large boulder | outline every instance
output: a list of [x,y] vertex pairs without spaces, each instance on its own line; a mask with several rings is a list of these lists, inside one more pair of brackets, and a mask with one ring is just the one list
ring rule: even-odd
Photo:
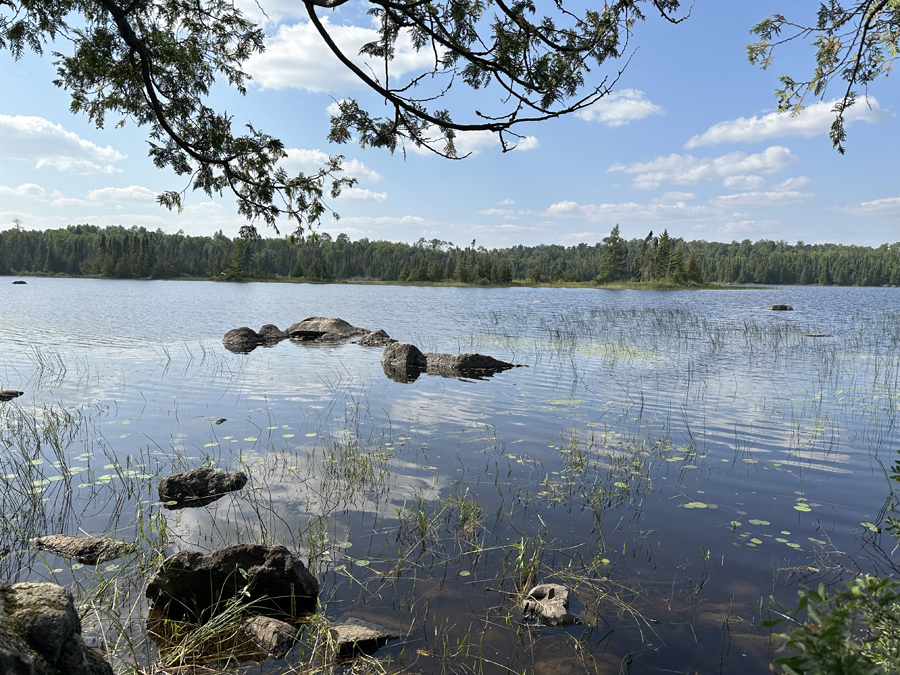
[[51,583],[20,583],[12,585],[0,584],[0,673],[14,675],[112,675],[113,671],[109,663],[97,652],[86,646],[81,635],[81,623],[75,608],[72,594],[64,588]]
[[159,499],[169,509],[179,509],[187,507],[201,507],[216,501],[227,493],[242,489],[246,485],[247,475],[242,472],[233,472],[219,471],[209,468],[201,467],[166,477],[161,480],[158,486]]
[[77,537],[61,534],[38,537],[33,540],[34,545],[41,549],[78,562],[87,565],[94,565],[116,559],[133,550],[133,545],[104,537]]
[[414,345],[401,342],[391,342],[386,346],[382,355],[381,362],[382,366],[400,369],[418,368],[423,369],[427,366],[426,356]]
[[165,560],[147,584],[146,595],[171,619],[190,617],[195,620],[204,620],[220,612],[232,598],[249,603],[254,613],[277,617],[295,617],[315,612],[319,585],[299,558],[295,556],[285,547],[254,544],[238,544],[222,548],[205,555],[198,552],[181,551]]
[[365,329],[353,326],[342,319],[338,318],[311,317],[294,324],[287,331],[292,339],[303,341],[330,342],[339,342],[360,335],[365,335],[371,332]]
[[223,345],[230,351],[238,353],[248,353],[264,342],[264,338],[255,331],[247,327],[240,327],[228,331],[223,338]]
[[521,603],[521,609],[526,620],[535,620],[550,626],[566,626],[580,623],[579,619],[569,611],[569,589],[564,585],[552,583],[538,585],[531,589]]
[[382,329],[378,329],[366,335],[362,338],[356,341],[356,344],[363,346],[380,347],[384,346],[392,342],[392,340],[388,334]]

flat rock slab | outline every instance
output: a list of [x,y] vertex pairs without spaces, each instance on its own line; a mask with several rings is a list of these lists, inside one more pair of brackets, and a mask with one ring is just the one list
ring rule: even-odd
[[569,589],[563,584],[541,584],[532,588],[522,601],[521,606],[523,617],[527,620],[536,620],[548,626],[566,626],[578,624],[580,620],[573,614],[569,612]]
[[100,654],[86,646],[81,635],[81,625],[71,592],[52,583],[20,583],[12,585],[0,584],[0,672],[18,675],[113,675],[113,670]]
[[239,544],[222,548],[205,555],[197,552],[181,551],[165,560],[147,584],[146,594],[163,612],[166,617],[174,619],[187,617],[204,620],[220,612],[229,600],[236,598],[252,604],[252,611],[258,614],[279,617],[298,617],[315,611],[319,584],[306,568],[302,561],[283,546],[267,546],[256,544]]
[[793,307],[789,305],[779,304],[768,306],[767,309],[774,311],[793,311]]
[[249,639],[262,651],[276,658],[282,658],[292,649],[297,639],[298,629],[287,623],[271,617],[263,616],[255,616],[244,621],[242,629]]
[[21,391],[11,390],[0,390],[0,401],[4,402],[9,401],[13,399],[23,395],[25,393]]
[[492,357],[476,353],[448,354],[425,353],[426,363],[426,370],[430,373],[440,374],[444,372],[459,374],[486,372],[495,373],[516,367],[515,364],[498,360]]
[[330,342],[339,342],[356,336],[367,335],[370,331],[366,329],[353,326],[344,320],[339,318],[311,317],[292,325],[287,331],[292,339],[303,341]]
[[339,656],[347,656],[357,652],[370,654],[391,640],[400,637],[398,633],[380,624],[355,617],[350,617],[330,627],[330,632],[335,644],[335,653]]
[[226,494],[243,488],[247,482],[247,476],[242,472],[233,472],[219,471],[209,468],[197,468],[185,472],[171,475],[162,479],[158,486],[159,499],[168,509],[176,509],[205,506],[217,500]]
[[87,565],[94,565],[116,559],[133,550],[134,546],[123,541],[118,541],[103,537],[77,537],[61,534],[38,537],[33,540],[34,545],[45,551],[49,551],[66,558],[73,559],[80,563]]

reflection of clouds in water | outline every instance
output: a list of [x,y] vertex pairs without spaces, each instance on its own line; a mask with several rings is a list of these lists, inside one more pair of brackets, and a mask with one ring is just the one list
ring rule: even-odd
[[339,473],[342,467],[331,467],[320,451],[310,454],[302,452],[265,455],[245,454],[243,470],[251,477],[243,491],[227,495],[206,508],[191,508],[167,512],[167,525],[175,550],[211,550],[229,544],[254,542],[283,544],[296,551],[305,552],[308,547],[303,538],[313,519],[324,516],[328,519],[327,531],[332,542],[348,538],[347,523],[341,517],[353,512],[373,514],[382,519],[396,518],[398,507],[418,497],[431,501],[441,498],[441,491],[449,486],[451,478],[411,463],[390,459],[377,465],[375,481],[356,486]]

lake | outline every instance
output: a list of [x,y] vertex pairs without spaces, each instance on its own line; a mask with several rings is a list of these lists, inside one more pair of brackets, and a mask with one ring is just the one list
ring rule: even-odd
[[[836,584],[860,572],[888,575],[895,570],[894,540],[879,528],[891,504],[889,472],[900,448],[895,429],[900,405],[900,289],[791,287],[683,292],[533,288],[471,288],[97,280],[29,278],[24,286],[0,276],[0,388],[26,392],[12,403],[0,403],[2,504],[0,581],[49,580],[72,589],[83,615],[85,639],[106,649],[119,673],[147,667],[160,656],[146,634],[149,607],[142,590],[160,555],[243,542],[282,543],[302,557],[320,578],[322,613],[329,622],[349,615],[380,620],[403,633],[356,670],[504,673],[765,672],[779,644],[761,624],[779,602],[794,607],[799,585]],[[423,376],[405,385],[385,377],[379,348],[289,341],[237,355],[224,349],[220,339],[230,328],[274,323],[283,329],[309,316],[338,317],[433,352],[478,352],[523,365],[484,379]],[[204,508],[169,511],[159,504],[155,486],[166,474],[199,466],[244,470],[249,486]],[[139,552],[95,568],[36,551],[29,538],[52,533],[107,535],[139,544]],[[567,584],[582,623],[562,629],[523,623],[515,600],[528,586],[545,580]],[[244,665],[245,672],[281,673],[317,658],[308,640],[283,660]],[[767,311],[771,304],[790,304],[794,312]]]

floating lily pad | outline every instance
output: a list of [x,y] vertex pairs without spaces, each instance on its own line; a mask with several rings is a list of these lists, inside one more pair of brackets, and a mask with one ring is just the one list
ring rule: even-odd
[[258,439],[255,437],[248,437],[243,440],[246,442],[256,442]]
[[794,505],[794,509],[799,511],[802,512],[811,512],[811,508],[807,505],[802,503],[801,503]]
[[464,571],[466,570],[459,572],[459,575],[465,577],[470,575],[471,573],[468,571]]
[[219,443],[217,442],[212,442],[204,445],[204,447],[215,447],[219,445]]
[[757,538],[752,538],[750,541],[753,543],[758,545],[763,543],[762,540],[761,540]]
[[708,506],[707,504],[699,501],[694,501],[684,505],[684,508],[694,509],[697,508],[707,508]]
[[295,434],[290,434],[290,433],[288,434],[283,434],[283,438],[291,438],[295,437]]
[[758,519],[750,519],[749,522],[752,525],[767,526],[771,524],[769,521]]
[[315,433],[308,433],[304,435],[307,437],[314,437],[318,435]]

